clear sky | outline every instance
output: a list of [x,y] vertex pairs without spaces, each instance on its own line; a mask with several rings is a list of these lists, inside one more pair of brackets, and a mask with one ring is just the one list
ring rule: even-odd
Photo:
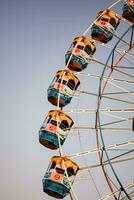
[[[1,93],[0,104],[0,119],[1,123],[0,130],[0,189],[0,200],[48,200],[53,199],[43,193],[41,181],[48,165],[49,159],[57,153],[44,148],[38,143],[38,131],[48,111],[54,107],[47,102],[47,89],[56,71],[60,69],[64,68],[64,56],[74,37],[82,34],[87,27],[91,24],[99,10],[104,9],[116,1],[113,0],[67,0],[69,1],[61,0],[0,0],[0,89]],[[73,149],[68,145],[68,149],[73,153]],[[82,190],[79,186],[76,190]],[[89,199],[86,195],[84,200]],[[101,52],[99,56],[103,56]]]

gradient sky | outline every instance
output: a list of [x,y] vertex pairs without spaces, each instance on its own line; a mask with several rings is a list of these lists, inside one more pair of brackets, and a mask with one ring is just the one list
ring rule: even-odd
[[91,24],[99,10],[104,9],[116,1],[112,0],[107,1],[105,0],[67,0],[69,1],[61,0],[0,0],[0,85],[1,96],[0,101],[0,109],[1,113],[0,118],[1,123],[0,130],[1,137],[0,144],[0,199],[5,200],[46,200],[53,199],[43,193],[41,181],[48,165],[49,160],[54,153],[42,147],[38,142],[38,131],[47,113],[52,107],[47,101],[47,89],[56,71],[64,67],[64,55],[70,45],[73,38],[83,33],[90,23]]

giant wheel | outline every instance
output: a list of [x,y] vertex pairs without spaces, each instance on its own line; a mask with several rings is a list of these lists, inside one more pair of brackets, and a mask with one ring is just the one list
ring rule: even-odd
[[98,14],[95,20],[86,30],[82,36],[75,38],[65,57],[66,62],[65,69],[57,72],[48,90],[48,101],[57,107],[49,112],[40,130],[40,143],[51,149],[57,149],[59,153],[54,152],[55,157],[52,158],[47,171],[43,179],[43,188],[45,192],[54,198],[61,198],[77,200],[78,199],[102,199],[100,200],[112,199],[119,200],[134,199],[134,131],[134,93],[133,89],[134,81],[134,43],[133,39],[134,35],[134,0],[127,1],[119,0],[112,5]]

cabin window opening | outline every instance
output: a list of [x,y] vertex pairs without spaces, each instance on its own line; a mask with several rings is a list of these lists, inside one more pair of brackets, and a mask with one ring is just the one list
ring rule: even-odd
[[50,123],[56,126],[57,126],[57,121],[53,120],[52,119]]
[[77,42],[73,42],[74,48],[76,46]]
[[114,18],[111,18],[109,23],[114,27],[116,27],[116,22]]
[[88,45],[86,45],[84,50],[89,56],[91,53],[91,47]]
[[76,86],[75,85],[75,89],[76,91],[79,85],[80,85],[80,81],[79,80]]
[[70,79],[67,84],[68,87],[72,90],[74,90],[75,86],[75,84],[74,80]]
[[48,124],[50,122],[51,118],[51,116],[47,116],[46,120],[45,120]]
[[53,161],[51,166],[50,169],[54,169],[56,165],[56,163],[57,162]]
[[79,49],[83,49],[83,46],[82,45],[78,45],[77,48]]
[[69,167],[65,170],[67,170],[67,173],[69,177],[73,175],[75,175],[75,173],[72,167]]
[[65,171],[63,171],[65,170],[57,167],[56,168],[57,173],[62,174],[64,174]]
[[67,121],[65,120],[63,120],[59,126],[61,129],[66,130],[68,127],[69,126]]
[[100,18],[97,18],[96,22],[97,20],[97,22],[100,21],[101,17],[98,17]]
[[101,20],[101,21],[108,22],[110,20],[107,18],[102,17]]
[[58,83],[61,83],[65,85],[67,82],[67,81],[60,78],[58,81]]
[[59,79],[59,75],[56,76],[57,80],[56,78],[57,81]]

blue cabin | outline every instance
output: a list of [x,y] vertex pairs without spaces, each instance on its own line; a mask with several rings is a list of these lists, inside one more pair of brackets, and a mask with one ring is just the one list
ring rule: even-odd
[[75,38],[69,49],[65,55],[65,63],[68,68],[73,71],[81,71],[86,68],[93,54],[95,53],[96,49],[96,48],[93,41],[85,36],[81,35],[83,36],[77,37]]
[[106,11],[100,11],[97,16],[96,19],[96,20],[91,29],[91,33],[92,39],[93,39],[100,42],[106,43],[112,39],[113,35],[113,34],[118,26],[120,21],[120,19],[117,15],[116,13],[115,13],[111,10],[107,9]]
[[63,107],[70,103],[71,100],[80,83],[79,79],[73,74],[71,70],[61,70],[57,72],[52,82],[47,91],[48,95],[48,101],[52,104],[59,107]]
[[123,7],[123,12],[122,16],[126,19],[133,23],[134,23],[134,0],[127,0]]
[[58,149],[59,147],[59,141],[62,146],[64,142],[65,141],[68,134],[70,130],[74,123],[72,119],[62,111],[60,110],[50,110],[42,126],[39,131],[39,142],[44,146],[51,149]]
[[43,191],[49,195],[58,199],[62,199],[68,195],[70,191],[71,187],[73,183],[78,170],[79,170],[79,168],[77,164],[76,164],[68,158],[67,157],[53,156],[51,160],[48,168],[42,181],[43,185]]

